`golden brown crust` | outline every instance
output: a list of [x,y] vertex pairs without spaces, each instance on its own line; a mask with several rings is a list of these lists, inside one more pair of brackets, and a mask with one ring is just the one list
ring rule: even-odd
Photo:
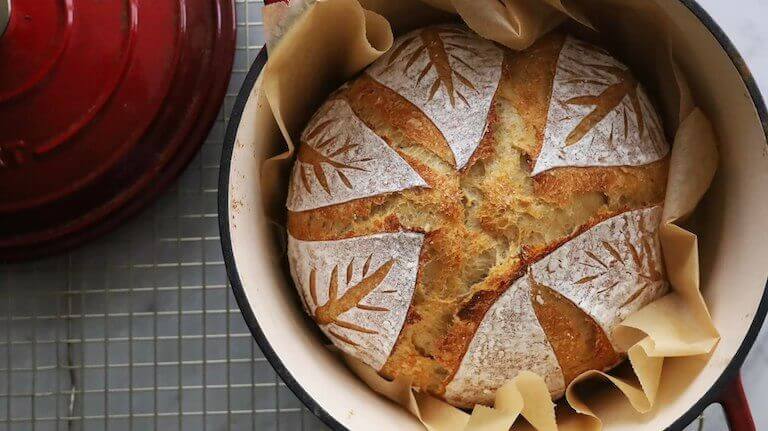
[[641,201],[653,202],[656,197],[664,194],[668,172],[669,161],[668,156],[662,159],[647,165],[618,167],[608,169],[596,167],[578,167],[558,168],[544,172],[534,177],[534,193],[544,199],[557,203],[564,203],[568,195],[595,192],[600,192],[608,202],[618,202],[626,195],[630,195]]
[[551,91],[559,54],[565,40],[565,33],[553,32],[543,37],[528,49],[517,53],[508,53],[504,64],[503,77],[505,84],[500,87],[498,97],[511,105],[523,120],[526,125],[532,129],[535,139],[525,142],[521,149],[527,154],[529,166],[533,168],[532,162],[538,157],[543,141],[549,103],[551,96]]
[[[379,226],[373,226],[357,225],[356,220],[365,220],[378,219],[377,215],[381,212],[391,195],[381,195],[369,198],[356,200],[342,204],[319,208],[311,211],[293,212],[289,211],[287,221],[288,232],[295,238],[305,240],[328,240],[358,236],[376,233],[375,229]],[[398,225],[392,230],[385,230],[384,232],[400,230]]]
[[352,83],[347,98],[352,108],[369,127],[374,130],[384,125],[392,131],[403,135],[402,143],[417,143],[432,152],[446,163],[455,166],[454,157],[444,137],[433,123],[416,106],[387,87],[377,82],[367,75],[363,75]]
[[621,356],[614,351],[607,336],[595,321],[570,301],[547,286],[538,283],[531,277],[532,290],[531,295],[531,302],[537,317],[557,358],[566,382],[570,382],[580,374],[591,369],[604,370],[612,368],[622,360]]
[[[412,189],[303,212],[289,212],[287,229],[294,237],[307,240],[328,240],[403,230],[417,231],[426,233],[412,303],[397,341],[380,374],[388,378],[403,376],[413,378],[414,384],[440,397],[456,371],[469,344],[485,314],[513,281],[525,274],[526,267],[567,240],[613,215],[663,202],[669,158],[641,167],[556,168],[531,178],[532,165],[540,151],[557,58],[566,36],[556,32],[543,38],[527,51],[506,54],[502,78],[489,115],[489,126],[481,144],[462,172],[456,172],[453,154],[437,128],[418,108],[386,87],[363,74],[343,93],[359,118],[395,150],[424,178],[430,188]],[[568,381],[585,369],[610,367],[619,360],[601,329],[578,308],[549,289],[539,288],[543,303],[533,304]]]
[[474,291],[466,300],[462,302],[455,313],[450,329],[440,341],[440,359],[444,367],[451,371],[442,383],[440,395],[444,393],[445,387],[454,376],[469,345],[486,313],[513,282],[524,274],[525,267],[522,261],[517,261],[515,265],[510,266],[506,274],[498,274],[485,280],[483,289]]
[[[485,315],[501,296],[517,279],[526,275],[531,265],[542,259],[565,243],[580,235],[596,225],[615,215],[613,212],[601,212],[591,217],[589,221],[576,229],[569,235],[545,246],[523,246],[518,257],[507,267],[506,272],[487,277],[483,282],[483,288],[475,291],[461,303],[455,314],[452,326],[448,333],[442,340],[440,346],[440,358],[444,367],[452,371],[443,383],[447,384],[456,372],[464,354]],[[577,319],[573,318],[570,321],[589,327],[581,332],[597,342],[590,344],[603,348],[607,347],[614,353],[607,337],[592,319],[584,314]],[[613,357],[600,350],[600,356],[595,364],[610,363]],[[565,309],[570,302],[553,291],[552,294],[563,299],[554,306]],[[561,352],[573,358],[566,346],[559,346]],[[592,362],[588,361],[580,364],[590,370]],[[591,334],[592,330],[600,331],[601,336]],[[601,367],[595,366],[594,369],[606,369],[610,366]],[[561,302],[566,300],[567,304]]]

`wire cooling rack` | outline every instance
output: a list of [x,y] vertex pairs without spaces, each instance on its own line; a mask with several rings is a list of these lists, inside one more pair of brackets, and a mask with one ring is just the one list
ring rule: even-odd
[[158,202],[120,230],[85,247],[57,257],[30,263],[0,266],[0,430],[311,430],[324,428],[279,379],[254,342],[240,314],[228,284],[219,243],[216,200],[219,160],[227,118],[249,65],[263,45],[262,2],[241,0],[236,2],[238,27],[236,56],[232,78],[222,111],[202,150],[179,180]]
[[[235,98],[249,66],[263,44],[262,1],[237,0],[237,49],[232,78],[222,110],[204,147],[174,187],[154,205],[118,231],[87,246],[63,255],[31,263],[0,266],[0,431],[13,430],[317,430],[326,429],[281,382],[252,339],[232,295],[222,259],[217,222],[217,177],[225,127]],[[722,420],[694,423],[690,429],[722,430]]]

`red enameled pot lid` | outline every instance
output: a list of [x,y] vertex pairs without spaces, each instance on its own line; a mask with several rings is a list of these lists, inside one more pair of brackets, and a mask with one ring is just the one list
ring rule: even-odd
[[226,91],[234,55],[235,41],[234,0],[10,0],[10,18],[4,33],[0,23],[0,260],[12,260],[52,253],[71,246],[111,229],[151,200],[180,173],[199,148],[216,117]]

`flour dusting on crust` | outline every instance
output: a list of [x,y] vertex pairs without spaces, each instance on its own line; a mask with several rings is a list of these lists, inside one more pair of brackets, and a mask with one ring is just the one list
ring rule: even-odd
[[659,118],[645,91],[634,78],[630,70],[600,48],[568,36],[565,41],[558,59],[542,147],[531,175],[536,175],[552,168],[571,166],[638,166],[648,164],[663,158],[669,151]]
[[454,155],[458,169],[464,167],[478,146],[485,132],[492,100],[498,87],[502,71],[503,52],[499,47],[458,25],[440,25],[417,30],[400,37],[389,51],[366,71],[372,78],[393,90],[415,105],[431,120],[444,136]]
[[535,280],[567,298],[595,320],[602,328],[613,344],[612,330],[632,313],[665,294],[668,290],[658,234],[662,211],[661,205],[622,213],[602,222],[564,244],[540,261],[532,265],[531,272]]
[[666,293],[668,288],[665,276],[658,234],[662,208],[656,206],[622,213],[598,224],[564,244],[530,267],[529,275],[516,280],[487,313],[472,340],[453,379],[446,388],[446,400],[464,406],[471,406],[476,402],[491,403],[496,390],[523,370],[535,372],[545,379],[553,397],[559,397],[564,389],[563,374],[555,354],[538,320],[531,303],[531,279],[564,296],[597,322],[612,342],[612,330],[632,313]]
[[551,393],[559,397],[565,389],[563,374],[553,350],[538,320],[531,303],[531,286],[528,278],[524,277],[515,281],[485,315],[452,381],[447,385],[445,394],[446,400],[457,405],[470,407],[479,402],[492,406],[496,390],[513,378],[521,371],[531,371],[543,377]]
[[302,135],[302,145],[298,152],[297,160],[293,168],[286,207],[292,211],[304,211],[411,188],[428,186],[415,170],[355,115],[348,103],[342,99],[330,99],[315,115]]
[[306,310],[315,320],[323,331],[339,349],[357,358],[379,371],[388,358],[401,330],[411,302],[418,272],[419,257],[425,235],[418,233],[400,232],[382,234],[331,241],[302,241],[289,235],[288,256],[292,275]]

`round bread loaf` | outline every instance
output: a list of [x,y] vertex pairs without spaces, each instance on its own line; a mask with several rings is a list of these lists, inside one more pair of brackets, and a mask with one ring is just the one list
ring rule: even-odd
[[287,203],[290,269],[305,308],[336,347],[364,361],[386,378],[411,377],[415,386],[460,407],[492,403],[495,390],[525,369],[543,376],[553,397],[560,397],[568,383],[587,369],[608,370],[621,362],[625,353],[613,342],[613,328],[630,314],[668,291],[657,234],[665,192],[669,149],[652,102],[627,68],[605,51],[564,33],[554,31],[523,52],[512,52],[478,36],[462,26],[450,24],[422,28],[398,38],[391,50],[356,78],[330,96],[305,129],[292,173]]

